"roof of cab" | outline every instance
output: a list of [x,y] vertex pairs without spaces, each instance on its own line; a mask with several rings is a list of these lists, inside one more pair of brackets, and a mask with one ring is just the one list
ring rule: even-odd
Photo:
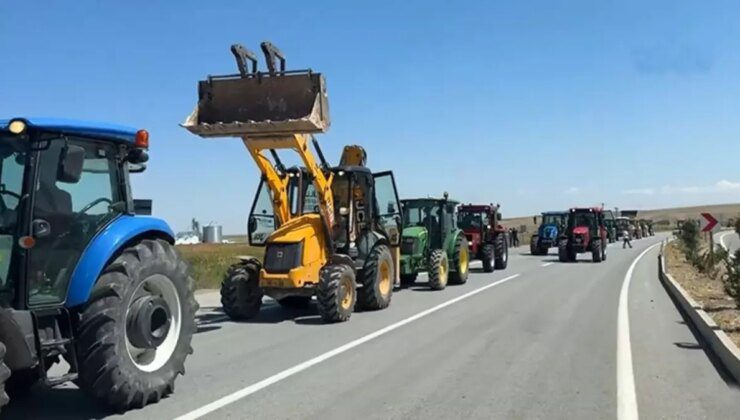
[[456,205],[460,202],[452,199],[448,199],[431,197],[425,197],[423,198],[408,198],[399,200],[403,203],[408,202],[437,202],[437,203],[445,201],[452,204]]
[[130,127],[121,125],[97,122],[55,118],[19,117],[21,118],[4,119],[0,119],[0,129],[6,130],[8,125],[11,121],[19,119],[25,121],[28,126],[70,135],[90,136],[117,141],[134,142],[137,129]]

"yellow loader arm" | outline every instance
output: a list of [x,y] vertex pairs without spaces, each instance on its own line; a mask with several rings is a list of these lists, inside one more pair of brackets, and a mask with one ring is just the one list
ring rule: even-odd
[[260,137],[242,137],[242,141],[262,173],[272,193],[275,214],[281,225],[290,220],[291,216],[287,187],[289,179],[285,174],[279,174],[275,164],[263,153],[283,149],[289,149],[298,153],[311,179],[316,191],[319,202],[320,213],[330,230],[334,225],[334,212],[333,197],[331,189],[333,174],[324,172],[311,152],[306,136],[301,134],[295,134],[290,136]]

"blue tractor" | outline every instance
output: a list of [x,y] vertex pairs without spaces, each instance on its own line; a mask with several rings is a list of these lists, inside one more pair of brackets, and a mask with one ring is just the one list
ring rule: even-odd
[[530,250],[532,255],[547,255],[550,247],[558,247],[558,236],[567,222],[567,212],[552,212],[543,212],[541,215],[541,223],[536,234],[532,235],[530,243]]
[[[188,266],[173,247],[173,232],[164,221],[150,217],[152,201],[132,199],[128,174],[145,170],[149,137],[148,132],[119,126],[53,119],[18,118],[0,121],[0,407],[16,395],[21,395],[39,381],[51,386],[70,381],[113,408],[121,411],[155,402],[173,391],[175,378],[184,372],[184,360],[192,353],[191,340],[196,327],[194,317],[198,307],[193,295],[194,284]],[[53,376],[46,371],[62,357],[69,367],[68,373]]]

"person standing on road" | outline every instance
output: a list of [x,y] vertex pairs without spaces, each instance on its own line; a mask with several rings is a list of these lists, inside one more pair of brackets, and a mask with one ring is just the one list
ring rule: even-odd
[[512,228],[511,230],[512,240],[512,244],[514,247],[518,247],[519,245],[518,231],[517,228]]
[[629,229],[627,228],[622,231],[623,241],[623,249],[626,248],[627,245],[629,245],[629,248],[632,248],[631,240],[630,235]]

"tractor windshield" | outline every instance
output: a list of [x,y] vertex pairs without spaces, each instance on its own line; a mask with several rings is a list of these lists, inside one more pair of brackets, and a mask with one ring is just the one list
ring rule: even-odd
[[484,212],[471,212],[460,209],[458,217],[458,227],[465,230],[479,230],[482,228],[486,228],[490,224],[488,214]]
[[561,223],[562,217],[561,215],[555,214],[546,214],[544,215],[543,216],[543,224],[550,225],[556,225]]
[[15,242],[14,238],[17,232],[19,213],[18,207],[20,202],[26,157],[28,148],[27,143],[14,136],[0,134],[0,293],[4,294],[11,291],[12,285],[8,279],[10,272],[10,264]]
[[404,226],[408,227],[413,226],[425,227],[431,231],[438,230],[441,222],[442,222],[441,207],[438,202],[430,200],[412,200],[412,201],[403,201],[404,215]]
[[571,227],[582,226],[587,226],[591,229],[595,229],[596,225],[596,218],[594,213],[588,212],[577,212],[572,214],[572,216],[569,221],[571,222]]

